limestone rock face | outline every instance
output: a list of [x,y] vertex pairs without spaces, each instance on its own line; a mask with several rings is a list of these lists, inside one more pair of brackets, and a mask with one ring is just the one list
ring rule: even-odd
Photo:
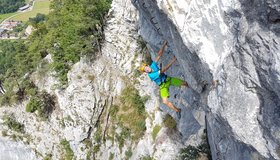
[[[51,153],[53,159],[59,159],[63,153],[63,148],[60,144],[62,140],[68,141],[76,159],[94,158],[87,155],[90,150],[84,140],[91,138],[93,144],[98,144],[92,138],[97,132],[97,125],[101,119],[101,115],[108,115],[108,107],[112,105],[123,89],[132,78],[136,69],[142,59],[141,46],[139,42],[139,34],[143,39],[153,59],[165,40],[168,40],[168,47],[159,63],[165,66],[175,55],[177,60],[167,72],[169,76],[181,78],[188,82],[190,88],[170,88],[170,101],[182,110],[181,119],[170,109],[161,103],[158,94],[158,87],[144,75],[137,78],[138,82],[134,84],[141,96],[149,95],[150,99],[145,103],[145,108],[148,115],[146,121],[146,131],[143,137],[135,142],[126,139],[121,150],[116,140],[108,140],[99,146],[99,151],[95,151],[94,155],[95,159],[111,159],[125,159],[129,153],[131,159],[139,159],[145,157],[163,160],[176,159],[180,150],[189,145],[198,146],[202,141],[202,137],[206,128],[212,154],[212,159],[231,160],[280,159],[280,107],[280,15],[280,5],[279,0],[256,0],[252,1],[238,0],[225,1],[213,0],[133,0],[129,1],[113,0],[111,9],[107,18],[107,24],[104,29],[105,39],[100,52],[93,63],[84,58],[73,66],[68,74],[69,84],[66,89],[59,89],[59,83],[50,71],[40,78],[38,71],[29,76],[39,89],[55,96],[56,107],[47,121],[40,121],[34,114],[26,113],[25,108],[28,100],[11,107],[4,106],[0,108],[0,123],[3,124],[3,116],[13,114],[17,121],[24,125],[24,134],[15,133],[4,125],[0,125],[0,131],[10,136],[15,134],[17,142],[10,142],[11,138],[4,137],[0,139],[0,159],[42,159]],[[170,130],[163,126],[163,119],[168,113],[177,121],[177,131]],[[162,127],[155,137],[152,136],[156,125]],[[216,87],[210,86],[213,80],[219,81]],[[44,61],[51,62],[50,54]],[[110,123],[108,119],[100,128],[105,128],[106,123]],[[122,132],[118,127],[115,132]]]
[[30,148],[26,147],[24,144],[20,144],[15,142],[5,140],[1,138],[0,141],[0,150],[1,160],[18,159],[35,159],[36,157],[34,153],[32,152]]
[[[252,1],[244,1],[240,0],[228,1],[210,1],[204,0],[182,1],[163,0],[153,1],[147,0],[141,1],[135,0],[134,4],[138,8],[140,15],[140,33],[147,42],[152,46],[158,46],[164,39],[169,41],[170,54],[166,57],[176,56],[178,60],[177,67],[173,67],[170,73],[176,76],[183,76],[197,92],[199,90],[197,85],[202,80],[206,80],[209,84],[213,80],[219,80],[219,84],[217,88],[211,90],[205,99],[203,93],[197,96],[200,100],[198,109],[205,105],[208,136],[210,140],[212,155],[213,159],[279,159],[279,122],[280,118],[279,113],[279,54],[280,49],[279,44],[280,38],[279,7],[280,3],[272,0],[266,1],[262,0]],[[181,128],[182,134],[187,136],[187,131]],[[190,104],[189,100],[187,95],[182,97]],[[162,63],[167,63],[166,58]],[[189,105],[185,105],[187,111]],[[196,122],[193,120],[187,123]]]
[[[133,157],[137,159],[143,156],[156,154],[158,158],[164,153],[167,160],[175,156],[181,143],[181,139],[178,132],[172,141],[164,131],[159,132],[166,138],[162,138],[161,143],[154,145],[151,134],[154,125],[158,124],[162,126],[162,113],[157,110],[159,103],[158,95],[154,94],[156,86],[145,77],[143,76],[139,78],[140,84],[135,85],[142,96],[150,94],[150,98],[146,105],[147,110],[151,118],[156,113],[155,120],[147,119],[147,132],[143,138],[138,143],[126,141],[121,151],[117,141],[107,140],[104,144],[100,144],[100,151],[94,151],[94,157],[88,155],[93,149],[86,145],[85,139],[90,139],[93,146],[98,143],[93,139],[97,131],[97,125],[101,120],[101,115],[107,115],[108,111],[107,108],[110,107],[120,94],[123,89],[128,83],[133,84],[131,79],[135,71],[136,67],[140,65],[141,55],[139,48],[138,22],[138,14],[135,8],[130,1],[116,0],[112,2],[112,7],[107,18],[107,23],[104,29],[105,39],[100,52],[93,63],[84,58],[79,62],[73,65],[72,69],[68,74],[68,86],[64,89],[59,89],[59,81],[54,77],[54,73],[48,72],[43,74],[43,76],[36,72],[31,75],[31,79],[39,89],[40,91],[44,90],[55,96],[56,107],[47,121],[41,121],[33,114],[25,112],[25,107],[28,102],[28,100],[13,107],[1,107],[0,117],[13,114],[17,122],[24,124],[24,134],[18,134],[17,144],[21,144],[20,137],[26,145],[19,145],[20,150],[12,146],[7,137],[4,141],[6,145],[4,149],[0,147],[0,153],[4,153],[6,148],[10,149],[11,153],[15,153],[14,156],[8,157],[8,159],[42,159],[50,154],[53,159],[60,159],[64,154],[64,149],[60,144],[62,140],[69,142],[71,150],[73,151],[75,159],[109,159],[110,155],[114,155],[114,159],[124,159],[126,151],[133,146]],[[0,131],[6,131],[9,136],[15,133],[6,126],[1,124]],[[52,60],[49,54],[43,61],[50,63]],[[107,124],[102,122],[102,129]],[[28,155],[20,157],[17,155],[24,154]],[[163,143],[167,141],[169,145]],[[144,144],[148,148],[143,148]],[[120,131],[118,127],[117,131]]]
[[[59,89],[59,81],[54,77],[54,73],[44,73],[42,77],[36,72],[31,75],[31,79],[39,89],[40,91],[44,90],[55,96],[56,107],[47,121],[41,121],[33,114],[25,112],[25,107],[29,100],[13,107],[4,107],[0,108],[1,111],[0,116],[2,118],[6,115],[12,114],[16,117],[16,121],[24,125],[24,134],[18,135],[21,137],[31,137],[26,144],[28,149],[23,148],[20,150],[11,146],[10,150],[17,154],[7,159],[38,159],[42,159],[48,155],[52,155],[52,159],[60,159],[63,155],[63,148],[60,144],[62,140],[68,141],[76,159],[84,159],[88,158],[93,159],[86,154],[93,151],[85,144],[84,140],[93,137],[96,131],[96,125],[100,120],[100,116],[106,112],[106,107],[111,106],[114,100],[121,92],[123,88],[127,85],[123,76],[129,78],[132,74],[134,70],[132,68],[137,61],[136,51],[139,47],[137,43],[138,35],[136,31],[136,23],[137,13],[132,4],[128,1],[126,5],[121,2],[114,1],[110,12],[108,16],[108,21],[105,33],[105,41],[102,45],[101,53],[97,55],[96,60],[93,62],[83,58],[78,63],[74,64],[71,70],[68,74],[68,86],[64,89]],[[12,135],[13,131],[9,130],[7,126],[1,124],[0,131],[7,131],[7,135]],[[31,158],[25,158],[29,156],[18,157],[24,152],[29,153]],[[45,62],[51,62],[51,57],[50,55],[45,58]],[[5,152],[5,148],[0,148],[0,153]],[[6,142],[4,147],[8,147],[10,143]],[[27,141],[27,138],[23,138],[23,141]],[[120,154],[115,157],[122,157]],[[108,160],[108,157],[103,158]]]

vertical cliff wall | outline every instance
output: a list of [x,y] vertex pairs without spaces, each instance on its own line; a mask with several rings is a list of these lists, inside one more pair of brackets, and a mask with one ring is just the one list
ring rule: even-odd
[[[123,159],[127,158],[138,159],[142,157],[168,160],[178,158],[179,150],[189,145],[198,146],[202,141],[202,136],[206,128],[211,149],[213,159],[230,160],[279,159],[280,121],[280,111],[279,104],[280,88],[279,84],[280,74],[280,46],[280,3],[276,0],[258,0],[250,1],[236,0],[230,1],[212,0],[184,0],[180,1],[172,0],[114,0],[107,18],[107,24],[104,30],[105,37],[100,53],[93,62],[83,57],[79,63],[75,64],[68,74],[69,86],[65,89],[59,89],[57,80],[53,77],[51,72],[45,73],[43,77],[39,76],[38,72],[32,74],[31,79],[41,91],[45,90],[50,94],[55,96],[56,106],[47,121],[42,121],[34,114],[28,113],[24,110],[28,100],[10,107],[4,106],[0,108],[0,123],[3,124],[5,115],[13,115],[17,122],[24,125],[24,133],[18,133],[4,125],[0,125],[0,129],[4,138],[0,140],[0,160],[9,149],[9,155],[4,159],[43,159],[51,154],[53,159],[58,159],[64,156],[65,150],[60,142],[67,141],[75,159]],[[95,135],[99,135],[100,127],[102,132],[113,123],[109,116],[109,108],[117,101],[120,94],[127,84],[131,84],[137,78],[133,86],[139,90],[141,96],[150,95],[145,107],[148,116],[145,121],[146,129],[143,137],[133,141],[125,137],[122,148],[117,140],[122,131],[121,126],[116,126],[116,133],[103,142],[97,141]],[[174,55],[178,61],[167,71],[168,75],[178,77],[187,81],[192,88],[170,88],[171,95],[170,100],[178,107],[182,109],[182,116],[179,120],[174,112],[160,102],[157,86],[144,75],[136,78],[134,73],[143,56],[139,34],[144,39],[153,59],[165,40],[168,40],[168,47],[160,63],[165,66]],[[170,131],[163,124],[163,119],[169,113],[177,122],[176,131]],[[210,87],[213,80],[219,81],[216,88]],[[158,133],[153,135],[156,126],[160,126]],[[49,55],[44,61],[51,62]],[[10,142],[11,138],[17,141],[17,143]]]
[[[139,38],[136,31],[136,23],[137,13],[129,1],[126,3],[115,1],[112,4],[112,8],[107,18],[107,25],[104,32],[105,36],[104,42],[100,53],[96,54],[96,57],[82,57],[79,63],[74,64],[68,74],[68,87],[62,90],[59,86],[59,82],[51,71],[40,74],[40,66],[37,72],[31,74],[30,79],[37,86],[40,91],[44,90],[53,96],[56,104],[54,110],[45,121],[41,120],[37,113],[28,113],[24,110],[29,100],[28,98],[19,104],[15,104],[11,107],[7,106],[1,106],[0,111],[1,122],[0,129],[2,132],[4,148],[0,146],[0,159],[4,158],[4,154],[8,149],[12,155],[4,160],[15,159],[42,159],[46,158],[57,159],[63,159],[66,157],[76,159],[109,159],[111,151],[116,159],[124,159],[126,148],[122,153],[117,142],[111,141],[109,146],[104,146],[104,155],[98,149],[102,142],[96,140],[96,135],[102,136],[107,123],[103,123],[104,117],[108,119],[108,108],[113,105],[117,98],[125,87],[131,83],[126,80],[134,74],[133,66],[137,61],[136,51],[139,47],[137,41]],[[18,133],[6,125],[3,124],[5,116],[10,116],[13,115],[15,121],[24,126],[22,133]],[[53,60],[49,54],[44,60],[44,63],[49,63]],[[23,144],[16,148],[11,144]],[[10,143],[9,140],[14,140],[14,143]]]
[[[198,123],[197,110],[201,109],[205,111],[209,139],[213,159],[279,159],[279,124],[279,50],[279,32],[280,25],[279,2],[275,1],[218,1],[199,0],[187,1],[160,0],[156,1],[144,0],[132,0],[139,11],[140,17],[140,33],[150,45],[152,50],[157,50],[163,40],[169,40],[169,49],[162,63],[166,64],[172,55],[177,56],[178,62],[168,74],[181,77],[188,81],[194,90],[181,92],[181,96],[186,103],[182,103],[183,116],[179,123],[181,132],[187,139],[191,130],[197,132],[196,128],[204,127]],[[209,92],[199,93],[199,85],[204,79],[209,83],[213,80],[219,80],[218,86]],[[193,124],[183,129],[184,123]],[[193,103],[192,99],[198,99],[197,103]]]

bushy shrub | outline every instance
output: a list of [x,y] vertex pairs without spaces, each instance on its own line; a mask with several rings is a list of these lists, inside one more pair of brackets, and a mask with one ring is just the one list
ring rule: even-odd
[[101,144],[100,146],[100,144],[96,144],[95,146],[94,144],[93,151],[95,153],[96,153],[100,151]]
[[42,120],[46,120],[52,112],[54,110],[55,106],[55,97],[49,94],[45,91],[44,91],[39,94],[31,98],[29,102],[26,106],[26,112],[30,112],[32,113],[36,111],[37,111],[37,116]]
[[[51,63],[50,68],[54,70],[58,78],[61,82],[61,87],[65,88],[68,82],[67,75],[73,64],[79,61],[81,56],[96,57],[96,52],[100,51],[100,45],[103,40],[103,25],[105,24],[104,17],[110,8],[111,0],[91,0],[75,1],[62,0],[58,1],[51,1],[50,9],[53,11],[48,15],[39,14],[34,18],[30,18],[29,24],[32,24],[35,29],[27,39],[14,41],[15,40],[0,41],[1,54],[0,55],[0,72],[3,76],[6,82],[12,86],[6,89],[12,92],[16,86],[20,89],[18,93],[17,98],[21,100],[24,98],[22,93],[25,93],[26,90],[20,86],[20,82],[26,73],[30,73],[36,70],[41,61],[46,55],[51,54],[53,62]],[[0,13],[8,12],[16,10],[25,3],[25,0],[0,0]],[[14,92],[0,101],[4,104],[11,103],[12,97],[10,95],[16,95]],[[17,27],[16,31],[21,31],[23,27]],[[95,77],[90,77],[88,78],[92,79]]]
[[180,151],[179,158],[183,160],[193,160],[200,159],[202,157],[206,158],[206,156],[208,160],[212,160],[210,148],[207,137],[207,132],[205,128],[204,133],[202,136],[202,141],[200,145],[196,147],[190,145],[185,148],[182,148]]
[[142,156],[141,155],[140,160],[156,160],[154,158],[149,155],[145,155],[147,156]]
[[38,24],[38,23],[42,22],[46,20],[46,15],[39,13],[37,13],[36,17],[32,18],[29,18],[29,22],[31,25],[36,27]]
[[113,160],[114,158],[114,153],[110,153],[109,160]]
[[197,159],[199,156],[199,151],[196,147],[192,146],[188,145],[190,146],[187,146],[187,147],[180,150],[180,159],[183,160],[197,160]]
[[[139,94],[137,90],[132,86],[127,86],[122,92],[119,98],[120,98],[120,103],[117,104],[119,105],[113,105],[110,107],[109,114],[113,121],[114,125],[110,128],[111,136],[107,135],[107,140],[109,136],[112,141],[117,140],[118,144],[121,151],[126,139],[131,139],[135,141],[138,141],[144,134],[146,130],[146,119],[147,115],[145,111],[145,105],[144,105],[147,98],[142,98]],[[121,129],[121,133],[117,133],[115,132],[116,126],[120,127]]]
[[132,156],[133,154],[131,148],[129,148],[125,153],[125,159],[129,160]]
[[17,98],[17,96],[11,91],[7,91],[5,94],[1,95],[0,96],[0,104],[1,106],[6,105],[10,105],[16,102]]
[[137,90],[133,87],[131,86],[129,86],[123,90],[121,95],[121,99],[122,105],[126,106],[127,109],[132,108],[136,109],[139,114],[144,114],[145,112],[145,103],[144,99],[140,96]]
[[53,155],[49,154],[45,156],[43,160],[52,160],[52,156]]
[[31,113],[35,112],[38,108],[41,108],[42,102],[41,101],[36,98],[38,97],[33,98],[35,97],[32,97],[29,102],[26,106],[26,112],[31,112]]
[[70,146],[70,143],[65,139],[63,139],[60,143],[64,150],[64,154],[63,159],[68,160],[73,160],[74,156],[74,152],[72,150]]
[[132,140],[137,140],[141,137],[142,137],[146,129],[146,125],[145,118],[146,120],[145,103],[142,97],[140,96],[138,92],[134,87],[130,86],[127,86],[122,92],[120,97],[121,103],[119,108],[119,112],[121,113],[117,114],[118,119],[125,127],[129,128],[130,131],[132,135]]
[[120,151],[124,145],[125,140],[128,138],[130,138],[130,134],[131,134],[130,130],[127,128],[123,127],[121,133],[117,135],[116,134],[116,139],[119,143],[119,145]]
[[25,5],[25,1],[23,0],[0,0],[0,14],[2,14],[14,12],[16,11],[21,7]]
[[117,113],[119,110],[119,106],[115,105],[112,105],[110,108],[109,115],[110,113],[110,116],[114,119],[112,120],[116,120]]
[[208,160],[212,160],[211,152],[209,142],[208,143],[207,131],[208,130],[204,129],[204,134],[202,136],[202,143],[197,147],[201,153],[205,154],[207,156]]
[[152,135],[153,140],[155,140],[158,133],[161,129],[161,126],[157,125],[153,128]]
[[176,122],[172,116],[168,115],[166,115],[166,117],[164,119],[164,123],[165,127],[169,128],[170,129],[176,129]]
[[7,125],[9,129],[10,129],[17,132],[22,133],[24,132],[24,125],[16,121],[15,117],[12,115],[5,115],[3,118],[4,122],[3,124]]
[[4,137],[8,136],[7,131],[3,130],[2,133],[2,137]]

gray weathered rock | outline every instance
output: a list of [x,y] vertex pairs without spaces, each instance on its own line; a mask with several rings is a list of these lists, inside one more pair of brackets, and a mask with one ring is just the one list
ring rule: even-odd
[[35,159],[36,157],[35,155],[30,148],[27,147],[23,144],[10,141],[5,140],[1,138],[0,141],[0,160],[14,160]]
[[[153,49],[159,47],[159,42],[166,38],[169,41],[170,49],[178,60],[178,66],[173,68],[170,74],[178,76],[183,75],[190,84],[197,91],[199,91],[197,85],[201,79],[206,80],[210,83],[212,79],[219,79],[219,84],[217,88],[211,91],[207,99],[203,94],[197,96],[186,93],[183,99],[190,103],[190,96],[194,96],[200,100],[196,105],[205,109],[207,117],[207,122],[208,134],[210,141],[213,159],[279,159],[279,118],[279,55],[280,51],[279,44],[279,23],[279,9],[280,2],[271,0],[267,1],[260,0],[254,1],[204,1],[200,0],[192,1],[142,1],[134,0],[134,4],[138,8],[140,15],[140,33],[147,42],[151,45]],[[180,124],[180,130],[187,138],[189,134],[197,132],[193,127],[194,125],[185,128]],[[189,117],[193,116],[193,108],[189,109],[189,105],[185,105]],[[183,121],[189,124],[199,122],[189,118]],[[193,128],[195,132],[189,133]],[[167,63],[166,59],[162,63]],[[172,56],[167,54],[166,57]],[[205,105],[210,108],[206,109]]]
[[[15,143],[3,138],[3,146],[0,150],[1,156],[7,146],[15,157],[5,157],[5,159],[40,159],[44,157],[35,157],[35,151],[45,156],[51,152],[54,159],[59,159],[62,153],[60,143],[62,139],[68,140],[77,159],[86,159],[88,150],[83,141],[87,138],[91,138],[97,131],[96,125],[100,118],[101,113],[105,113],[127,83],[123,77],[132,77],[135,69],[142,59],[139,53],[138,32],[147,44],[153,58],[155,57],[164,40],[168,40],[168,48],[160,62],[164,65],[175,55],[178,61],[167,71],[168,75],[182,78],[188,82],[191,88],[170,88],[171,95],[170,99],[174,104],[182,109],[182,116],[179,121],[174,112],[159,102],[158,87],[147,79],[146,75],[142,75],[138,79],[140,83],[135,85],[142,96],[151,95],[146,104],[146,110],[149,115],[146,121],[146,133],[137,143],[126,140],[122,152],[116,141],[108,140],[100,146],[100,152],[94,153],[97,159],[108,159],[113,154],[115,159],[125,159],[125,153],[131,146],[132,154],[132,159],[138,159],[143,156],[153,157],[157,159],[176,159],[180,149],[190,145],[198,146],[201,142],[204,130],[206,127],[213,159],[239,160],[268,159],[280,159],[279,151],[280,145],[280,111],[279,107],[280,99],[280,46],[280,4],[278,0],[259,0],[251,1],[239,0],[225,1],[195,0],[191,1],[151,0],[134,0],[130,1],[114,0],[110,11],[105,29],[105,41],[102,47],[101,53],[93,64],[84,59],[74,65],[68,75],[69,85],[64,91],[56,87],[58,82],[49,72],[43,78],[37,73],[32,74],[31,78],[40,89],[56,96],[57,106],[47,122],[38,121],[35,115],[25,112],[26,101],[14,107],[0,107],[0,117],[11,112],[25,127],[25,132],[22,136],[26,146],[20,142]],[[162,125],[163,117],[167,114],[173,115],[178,124],[178,131],[171,132]],[[151,135],[156,124],[162,127],[154,141]],[[211,80],[219,80],[218,87],[210,90]],[[5,126],[1,125],[0,130],[12,134],[14,133]],[[209,84],[202,93],[204,80]],[[47,57],[45,61],[51,61],[51,57]],[[120,126],[115,132],[121,132]],[[95,144],[95,140],[89,139]]]

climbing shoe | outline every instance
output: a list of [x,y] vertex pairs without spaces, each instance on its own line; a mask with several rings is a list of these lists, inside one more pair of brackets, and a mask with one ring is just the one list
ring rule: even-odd
[[210,90],[211,88],[211,90],[215,88],[219,85],[219,80],[213,80],[212,83]]
[[203,84],[202,88],[201,93],[205,92],[207,90],[208,84]]
[[201,93],[205,92],[207,89],[208,85],[207,81],[203,80],[204,81],[200,81],[199,84],[199,88],[198,92]]
[[180,108],[178,112],[176,112],[176,114],[179,120],[181,117],[181,110]]

